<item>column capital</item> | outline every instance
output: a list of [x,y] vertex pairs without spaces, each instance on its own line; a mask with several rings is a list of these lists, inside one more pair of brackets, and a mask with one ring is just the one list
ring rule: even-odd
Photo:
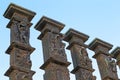
[[[39,68],[44,70],[45,70],[45,69],[50,63],[54,63],[60,65],[68,67],[71,63],[66,61],[63,62],[62,60],[54,58],[56,57],[55,55],[55,57],[51,57]],[[57,57],[57,58],[58,58],[59,57]]]
[[24,43],[16,42],[12,42],[11,44],[6,51],[7,54],[11,54],[11,51],[15,48],[20,48],[18,49],[29,51],[30,54],[36,49],[28,45],[22,44]]
[[120,47],[118,47],[114,49],[111,53],[112,57],[116,59],[117,60],[117,64],[120,68]]
[[96,54],[92,57],[96,57],[98,54],[102,54],[109,55],[109,50],[112,49],[113,45],[106,42],[100,39],[96,38],[89,44],[89,49],[95,51]]
[[70,46],[71,48],[73,44],[76,44],[81,45],[85,47],[86,47],[88,46],[83,43],[86,42],[88,40],[89,36],[83,33],[77,31],[73,29],[69,29],[65,34],[64,40],[68,42],[69,42],[69,46],[66,48],[70,49]]
[[44,36],[44,35],[47,31],[48,32],[58,33],[63,29],[65,25],[62,23],[52,19],[45,16],[43,16],[38,22],[35,27],[35,29],[41,32],[41,35],[37,38],[40,39]]
[[43,51],[44,61],[43,65],[39,68],[42,69],[45,71],[44,78],[44,80],[70,80],[69,76],[69,72],[67,68],[70,64],[67,60],[67,57],[65,51],[65,43],[62,42],[63,38],[63,36],[60,32],[64,27],[65,25],[57,21],[44,16],[38,21],[38,22],[35,27],[35,29],[41,32],[40,37],[39,35],[38,39],[42,40]]
[[33,24],[31,23],[30,22],[35,15],[36,13],[33,12],[29,10],[19,6],[12,3],[8,6],[8,7],[3,16],[8,19],[10,20],[10,21],[7,26],[7,28],[10,28],[10,45],[6,51],[6,53],[10,55],[10,67],[5,74],[7,76],[11,79],[9,80],[32,80],[32,77],[35,72],[31,70],[32,62],[30,58],[30,54],[36,49],[32,47],[31,46],[29,42],[30,34],[30,26]]
[[119,54],[120,56],[120,47],[116,47],[111,53],[112,57],[116,59],[118,56]]
[[18,66],[10,66],[9,68],[4,75],[7,76],[8,76],[15,70],[22,71],[20,72],[25,72],[31,74],[31,76],[35,74],[35,71],[30,70],[25,68],[22,68]]
[[[115,62],[112,58],[110,54],[109,55],[109,50],[114,46],[104,41],[97,38],[93,40],[89,45],[89,49],[93,50],[95,53],[96,54],[92,57],[95,58],[97,61],[97,63],[99,67],[100,73],[102,80],[118,80],[117,72]],[[114,67],[110,65],[113,64],[114,64]]]
[[112,49],[113,45],[106,42],[100,39],[96,38],[89,44],[89,49],[90,49],[94,51],[96,47],[97,49],[97,46],[101,46],[107,48],[108,50]]
[[36,13],[34,12],[19,6],[12,3],[8,6],[8,7],[3,16],[6,18],[11,19],[15,13],[22,15],[27,17],[29,21],[31,21],[33,17],[34,17]]

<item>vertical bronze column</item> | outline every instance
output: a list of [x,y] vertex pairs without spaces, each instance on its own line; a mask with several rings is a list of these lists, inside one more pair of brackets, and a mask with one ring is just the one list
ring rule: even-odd
[[94,41],[90,43],[89,48],[90,49],[94,51],[95,53],[96,54],[92,57],[95,58],[97,61],[100,72],[102,80],[118,80],[117,72],[115,62],[112,58],[109,53],[109,51],[112,47],[112,45],[108,43],[96,38],[97,39],[93,40]]
[[119,67],[120,69],[120,47],[118,47],[112,51],[111,54],[113,57],[114,58],[117,60],[117,64]]
[[73,29],[69,29],[68,32],[66,32],[64,39],[65,41],[69,42],[69,46],[66,48],[69,49],[71,51],[72,61],[73,59],[74,70],[73,68],[72,73],[74,73],[76,77],[76,80],[96,80],[96,77],[92,75],[93,70],[94,71],[92,67],[92,62],[90,58],[89,59],[88,54],[86,50],[87,45],[84,44],[84,42],[88,40],[89,36],[79,32]]
[[64,27],[64,24],[61,23],[51,19],[44,16],[43,16],[37,24],[36,23],[35,29],[41,32],[41,35],[37,38],[41,40],[42,40],[43,52],[44,59],[44,63],[41,67],[41,69],[45,70],[44,79],[45,80],[70,80],[69,76],[69,72],[67,68],[67,67],[70,63],[67,60],[67,59],[64,48],[65,46],[66,45],[62,42],[63,36],[60,32]]
[[5,74],[5,75],[9,77],[10,80],[32,80],[32,77],[35,72],[31,70],[32,63],[30,59],[30,56],[32,52],[33,52],[35,48],[31,47],[29,43],[29,41],[30,29],[29,29],[32,24],[31,22],[30,24],[30,22],[34,16],[36,14],[33,12],[28,10],[14,4],[10,4],[6,11],[5,10],[4,17],[10,19],[10,21],[7,26],[11,31],[10,40],[10,45],[7,50],[6,53],[10,55],[10,67]]

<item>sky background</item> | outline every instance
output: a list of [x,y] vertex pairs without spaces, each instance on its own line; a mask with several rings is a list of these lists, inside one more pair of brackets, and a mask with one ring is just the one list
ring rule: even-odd
[[[46,16],[53,19],[63,23],[65,24],[65,26],[61,33],[65,33],[69,28],[72,28],[77,30],[90,36],[90,37],[86,43],[87,44],[88,44],[96,37],[101,39],[111,44],[113,44],[113,49],[109,51],[111,52],[115,47],[120,46],[120,0],[0,0],[0,45],[0,80],[9,80],[9,78],[3,75],[6,72],[10,65],[9,64],[9,55],[5,54],[5,52],[10,44],[10,30],[5,26],[8,24],[9,20],[3,17],[3,15],[5,11],[10,3],[14,3],[25,8],[30,10],[36,12],[36,16],[34,17],[32,21],[33,25],[31,27],[30,40],[31,46],[37,49],[31,54],[32,66],[32,70],[35,71],[36,71],[36,73],[33,77],[33,80],[43,80],[43,77],[44,71],[39,69],[39,68],[43,63],[43,54],[42,50],[41,41],[36,38],[40,35],[40,34],[41,33],[34,29],[35,24],[39,21],[42,16]],[[89,50],[88,51],[89,57],[92,59],[93,63],[93,68],[97,70],[94,73],[95,76],[97,76],[97,80],[101,80],[97,64],[95,59],[91,58],[94,54],[95,53]],[[69,62],[72,62],[70,53],[67,49],[66,52],[68,59]],[[70,74],[71,80],[75,80],[75,76],[72,74]],[[71,64],[69,67],[70,72],[73,68],[73,65]],[[120,73],[120,69],[118,69],[118,73]],[[68,45],[66,42],[66,46]]]

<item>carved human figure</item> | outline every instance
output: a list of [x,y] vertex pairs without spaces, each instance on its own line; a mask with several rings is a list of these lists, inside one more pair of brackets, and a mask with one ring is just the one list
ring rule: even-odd
[[51,42],[51,44],[50,49],[51,53],[57,54],[58,52],[57,43],[57,39],[52,37]]
[[64,47],[65,49],[65,45],[62,41],[63,36],[58,34],[53,34],[52,38],[51,39],[51,44],[50,48],[51,52],[52,53],[66,57]]
[[106,63],[111,71],[116,72],[117,71],[116,66],[115,60],[113,60],[111,56],[108,56],[108,58],[106,58]]
[[11,35],[11,42],[15,42],[19,41],[19,30],[18,32],[19,21],[14,20],[12,21],[13,23],[11,29],[12,34]]
[[81,46],[77,46],[76,44],[75,50],[76,54],[79,54],[77,56],[80,62],[84,59],[81,58],[83,57],[82,54],[81,50],[82,50]]
[[30,44],[29,43],[29,39],[28,41],[29,34],[27,29],[27,25],[22,21],[19,25],[18,27],[20,35],[20,39],[22,43]]
[[29,44],[29,29],[27,23],[23,21],[21,21],[21,23],[20,21],[18,25],[17,28],[18,26],[19,37],[21,42],[27,44]]
[[65,50],[65,44],[61,42],[59,52],[60,55],[66,57]]
[[22,59],[22,60],[21,64],[23,61],[23,64],[22,64],[24,68],[28,68],[31,69],[32,63],[30,59],[30,54],[28,52],[26,55],[25,53]]
[[19,52],[21,51],[20,50],[16,50],[16,60],[15,60],[17,64],[17,66],[22,66],[22,67],[31,69],[32,63],[30,59],[30,54],[28,52],[24,51]]
[[85,48],[83,47],[81,47],[80,51],[81,49],[80,54],[81,55],[83,59],[83,63],[85,67],[92,69],[92,62],[90,58],[89,60],[88,54]]
[[30,54],[28,53],[26,57],[26,67],[30,69],[31,69],[32,63],[30,59]]
[[13,42],[21,42],[27,44],[29,44],[29,26],[26,18],[21,21],[15,20],[12,21],[12,24],[13,22],[11,29],[12,31],[12,35],[11,39],[14,39],[10,41]]
[[59,47],[59,54],[64,57],[66,57],[65,50],[65,43],[62,42],[62,41],[64,37],[63,35],[59,35],[58,40],[60,42],[58,42],[60,46]]

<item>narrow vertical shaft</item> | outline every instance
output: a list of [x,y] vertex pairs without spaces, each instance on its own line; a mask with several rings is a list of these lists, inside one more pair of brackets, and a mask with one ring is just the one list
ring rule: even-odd
[[117,60],[117,64],[119,67],[120,70],[120,47],[118,47],[114,49],[111,53],[114,59],[115,58]]
[[44,63],[41,67],[41,69],[45,70],[44,79],[45,80],[70,80],[69,76],[69,72],[67,68],[67,67],[70,63],[67,60],[67,58],[64,47],[65,47],[65,44],[62,42],[63,36],[60,32],[64,27],[64,24],[63,24],[59,22],[44,16],[43,16],[37,24],[36,23],[35,29],[41,32],[41,35],[37,38],[41,40],[42,40],[43,52],[44,59]]
[[35,14],[35,13],[31,11],[14,4],[10,4],[6,11],[5,10],[4,17],[10,19],[10,21],[7,26],[10,30],[10,45],[7,50],[6,53],[10,55],[10,67],[5,74],[5,75],[9,77],[10,80],[32,80],[32,77],[35,72],[31,70],[32,63],[30,59],[30,54],[36,49],[32,47],[31,48],[29,41],[30,31],[29,27],[33,24],[31,23],[30,22],[34,16]]
[[96,77],[92,75],[92,73],[94,70],[92,67],[92,62],[88,55],[86,48],[88,46],[83,43],[88,40],[89,36],[77,31],[73,29],[69,29],[68,32],[66,32],[64,39],[65,41],[69,42],[69,46],[66,48],[69,49],[71,52],[71,54],[73,62],[74,70],[73,68],[72,73],[74,73],[76,77],[76,80],[96,80]]
[[89,45],[89,49],[93,50],[95,53],[95,55],[93,56],[97,61],[98,65],[102,80],[118,80],[117,72],[116,67],[115,61],[114,61],[109,53],[109,51],[112,47],[112,45],[108,43],[97,38],[96,39],[92,41]]

